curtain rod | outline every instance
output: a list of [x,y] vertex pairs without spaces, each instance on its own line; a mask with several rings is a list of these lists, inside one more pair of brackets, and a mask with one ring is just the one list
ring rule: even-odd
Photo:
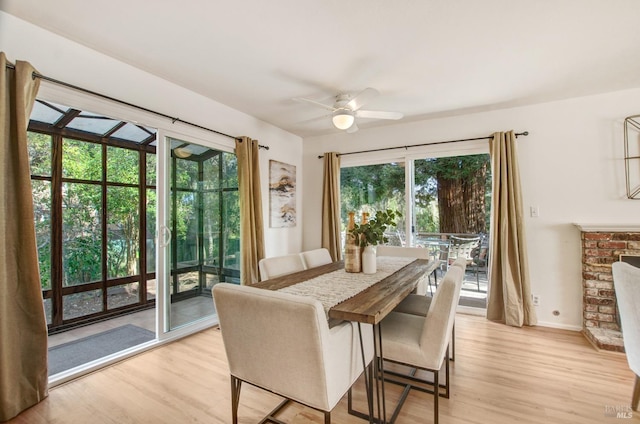
[[[339,153],[338,156],[342,156],[354,154],[366,153],[384,151],[398,149],[407,149],[411,147],[418,147],[452,143],[490,139],[494,136],[486,136],[484,137],[470,138],[429,143],[425,143],[412,145],[391,147],[359,151],[343,153]],[[523,131],[525,132],[515,134],[516,138],[519,136],[527,136],[529,135],[528,131]],[[322,159],[325,155],[319,155],[317,159]]]
[[[79,91],[117,103],[131,107],[171,120],[174,125],[177,122],[221,135],[238,141],[240,138],[212,129],[196,124],[159,112],[143,107],[118,99],[87,89],[40,74],[34,71],[32,74],[33,79],[39,78],[46,81]],[[15,69],[15,65],[8,63],[5,66],[10,69]],[[269,150],[269,146],[259,145],[259,148]]]

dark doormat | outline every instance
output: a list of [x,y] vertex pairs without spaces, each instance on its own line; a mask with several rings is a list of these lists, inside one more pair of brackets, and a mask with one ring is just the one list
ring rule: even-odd
[[477,298],[460,296],[459,305],[463,306],[486,309],[486,298]]
[[131,324],[127,324],[119,327],[63,344],[48,349],[48,359],[49,375],[53,375],[83,364],[129,348],[134,346],[155,339],[155,333],[148,330]]

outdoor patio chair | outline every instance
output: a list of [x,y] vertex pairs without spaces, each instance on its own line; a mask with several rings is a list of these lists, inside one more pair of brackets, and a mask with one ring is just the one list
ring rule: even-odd
[[480,237],[460,238],[462,237],[451,236],[449,240],[450,241],[448,255],[448,264],[451,265],[459,258],[464,258],[467,265],[471,265],[474,259],[473,255],[480,245]]
[[471,264],[469,264],[469,269],[474,272],[476,276],[477,286],[477,291],[480,292],[480,284],[479,273],[483,271],[488,278],[488,267],[489,257],[488,246],[484,246],[480,245],[475,251]]

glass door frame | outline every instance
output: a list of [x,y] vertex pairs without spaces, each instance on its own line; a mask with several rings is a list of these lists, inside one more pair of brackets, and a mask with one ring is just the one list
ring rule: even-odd
[[229,139],[231,143],[223,143],[222,136],[207,138],[189,133],[165,130],[159,128],[157,134],[157,214],[156,218],[157,240],[156,274],[157,282],[156,321],[156,331],[158,339],[163,341],[181,337],[217,324],[219,320],[215,314],[203,318],[186,325],[171,329],[170,310],[171,296],[167,289],[167,281],[170,285],[172,280],[171,273],[171,219],[171,144],[169,139],[175,139],[229,153],[234,153],[235,143]]
[[[405,207],[406,213],[404,218],[405,222],[406,246],[413,246],[413,233],[415,217],[413,207],[414,200],[413,193],[415,185],[414,176],[414,161],[427,158],[434,158],[460,156],[483,154],[489,154],[489,147],[488,142],[483,140],[441,145],[423,146],[417,148],[413,148],[410,153],[403,153],[396,155],[392,155],[389,151],[382,153],[376,152],[359,155],[341,157],[341,168],[364,166],[396,162],[404,162],[405,166]],[[492,221],[489,225],[493,225]]]

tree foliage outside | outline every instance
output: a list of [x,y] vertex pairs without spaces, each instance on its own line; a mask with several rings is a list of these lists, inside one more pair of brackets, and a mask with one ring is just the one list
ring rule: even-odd
[[[354,211],[357,217],[362,216],[363,211],[373,217],[378,210],[392,210],[400,212],[401,217],[406,216],[405,195],[405,168],[397,163],[388,163],[375,165],[341,168],[341,219],[344,231],[348,218],[348,212]],[[397,228],[404,228],[404,221],[402,217],[396,222]]]
[[[488,233],[491,190],[489,155],[477,155],[423,159],[414,161],[414,207],[415,231],[419,233]],[[396,209],[406,217],[405,204],[405,168],[397,163],[341,168],[341,210],[343,226],[347,224],[347,212],[354,211],[358,217],[363,212],[374,214],[376,210]],[[399,238],[404,227],[404,222],[398,222]],[[396,240],[391,239],[391,244],[398,244]]]
[[[415,175],[417,218],[418,231],[431,232],[467,234],[487,233],[489,218],[491,190],[489,155],[479,155],[433,158],[414,161]],[[437,216],[435,209],[434,204],[437,204]]]
[[[137,150],[63,138],[61,142],[61,186],[59,190],[62,209],[61,221],[62,287],[137,275],[141,273],[140,266],[145,266],[147,272],[155,272],[156,200],[156,155],[151,153],[142,154]],[[196,263],[201,259],[197,248],[202,242],[204,258],[220,257],[219,234],[223,231],[227,250],[222,257],[239,251],[239,207],[237,191],[237,164],[235,154],[211,151],[209,157],[200,161],[196,155],[191,160],[174,158],[175,183],[172,189],[172,197],[175,201],[172,212],[175,224],[174,241],[177,245],[178,260]],[[51,135],[29,132],[29,150],[33,192],[36,234],[40,265],[42,289],[51,289],[54,285],[52,279],[52,238],[55,231],[52,220],[53,198],[53,139]],[[140,157],[146,161],[146,185],[140,188]],[[146,241],[147,264],[140,264],[140,247],[142,236]],[[146,234],[141,234],[140,215],[146,213]],[[140,190],[146,190],[146,205],[140,206]],[[224,212],[225,220],[220,217],[220,212]]]

